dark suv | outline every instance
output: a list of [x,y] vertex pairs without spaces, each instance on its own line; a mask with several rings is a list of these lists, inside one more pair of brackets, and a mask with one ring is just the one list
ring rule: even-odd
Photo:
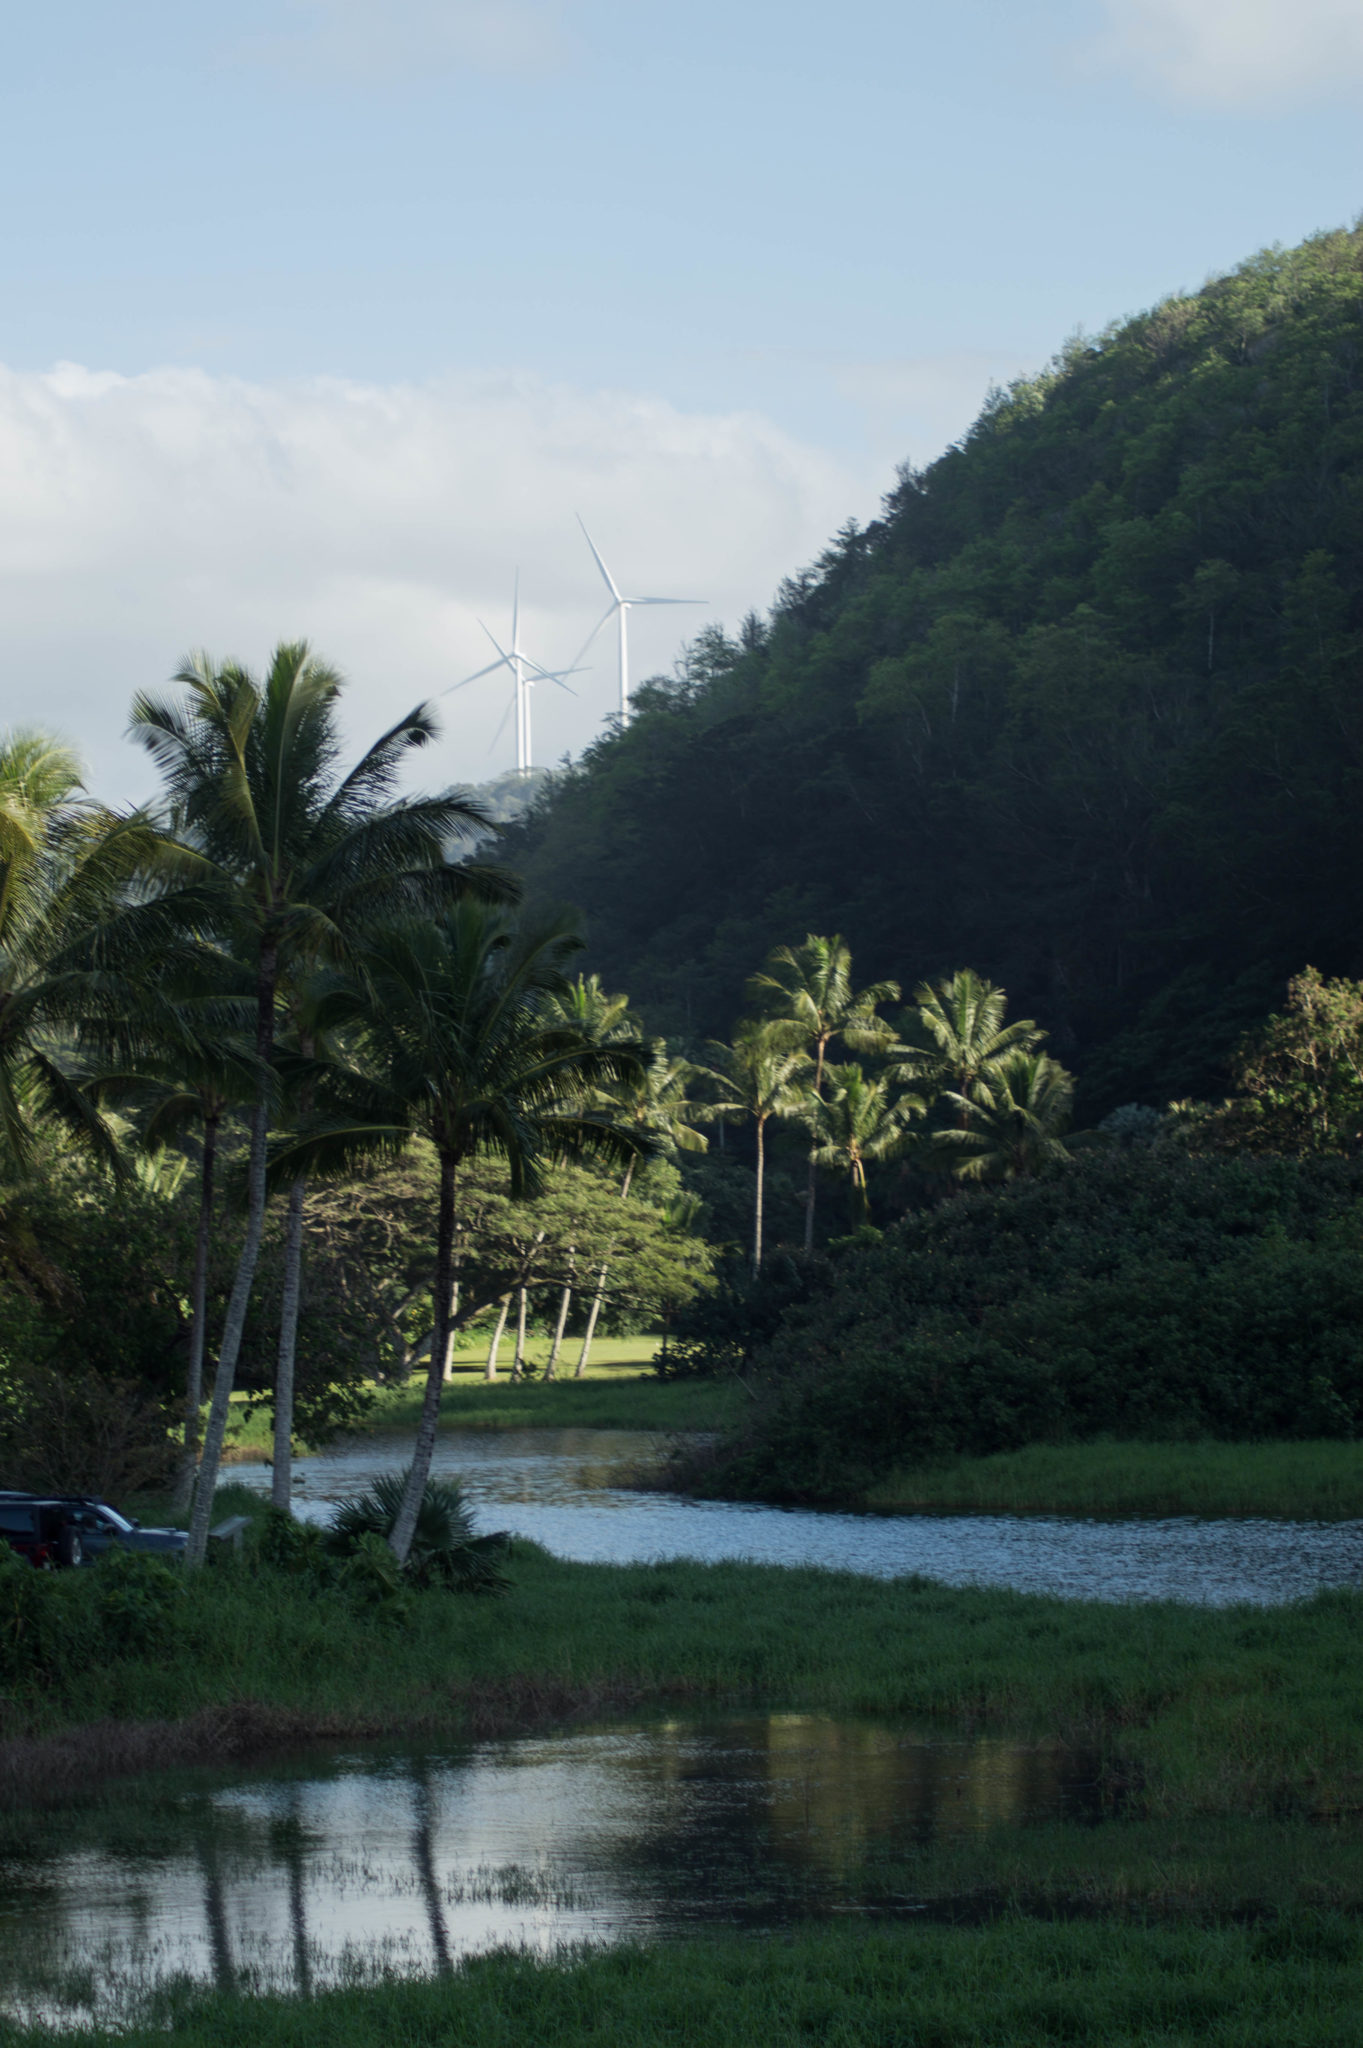
[[0,1490],[0,1539],[40,1569],[91,1563],[107,1551],[116,1548],[179,1557],[187,1544],[186,1532],[170,1529],[146,1529],[95,1497],[50,1495]]

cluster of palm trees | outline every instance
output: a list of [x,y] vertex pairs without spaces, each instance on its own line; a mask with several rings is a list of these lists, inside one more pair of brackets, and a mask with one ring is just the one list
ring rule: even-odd
[[[158,805],[122,818],[85,798],[70,750],[39,735],[14,735],[0,747],[0,1133],[13,1186],[32,1164],[36,1130],[49,1120],[119,1173],[128,1170],[107,1110],[141,1104],[143,1138],[198,1130],[202,1178],[186,1432],[188,1480],[195,1476],[187,1562],[203,1562],[236,1371],[271,1191],[288,1189],[284,1287],[275,1392],[275,1504],[289,1508],[293,1364],[300,1291],[303,1202],[309,1175],[345,1171],[426,1140],[439,1164],[430,1369],[412,1466],[390,1546],[405,1561],[429,1470],[449,1334],[459,1170],[487,1152],[504,1161],[513,1197],[535,1193],[553,1160],[596,1157],[627,1171],[652,1137],[616,1108],[613,1094],[646,1072],[653,1050],[628,1032],[591,1033],[572,1018],[568,963],[580,942],[568,922],[518,923],[515,882],[493,865],[454,857],[489,826],[477,804],[457,794],[402,798],[396,786],[409,757],[436,732],[424,706],[398,721],[344,771],[337,704],[342,678],[299,642],[278,646],[266,675],[196,657],[176,675],[177,695],[135,699],[131,727],[161,771]],[[201,1453],[194,1457],[207,1347],[205,1280],[219,1131],[234,1109],[249,1120],[244,1233],[220,1332]]]
[[910,1008],[893,1022],[881,1010],[900,999],[900,986],[890,980],[855,988],[850,950],[841,937],[809,935],[799,947],[778,946],[746,987],[752,1013],[739,1024],[730,1044],[711,1044],[712,1065],[695,1070],[719,1092],[700,1114],[752,1122],[757,1148],[752,1264],[755,1273],[763,1262],[766,1137],[772,1123],[793,1123],[809,1134],[804,1230],[805,1248],[813,1246],[819,1168],[835,1172],[847,1183],[854,1217],[869,1217],[868,1168],[903,1157],[967,1180],[1010,1179],[1067,1156],[1063,1140],[1073,1103],[1073,1078],[1041,1048],[1046,1034],[1030,1019],[1006,1022],[1006,993],[968,969],[916,988]]

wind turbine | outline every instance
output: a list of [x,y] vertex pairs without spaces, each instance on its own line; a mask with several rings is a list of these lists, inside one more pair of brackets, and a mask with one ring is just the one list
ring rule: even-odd
[[622,727],[628,725],[630,716],[627,622],[630,609],[639,606],[707,604],[707,600],[660,597],[640,597],[628,598],[622,595],[579,514],[578,521],[601,576],[611,596],[611,603],[593,629],[576,658],[574,670],[597,636],[613,615],[618,616],[620,718]]
[[[504,648],[480,618],[479,623],[496,651],[497,659],[448,688],[440,694],[448,694],[503,668],[509,668],[513,677],[513,705],[516,722],[516,772],[524,779],[532,768],[530,690],[538,680],[553,680],[571,694],[575,694],[564,678],[577,670],[577,664],[566,670],[552,673],[524,652],[519,643],[519,574],[517,570],[513,590],[513,616],[510,648]],[[494,747],[506,722],[505,715],[493,743]]]

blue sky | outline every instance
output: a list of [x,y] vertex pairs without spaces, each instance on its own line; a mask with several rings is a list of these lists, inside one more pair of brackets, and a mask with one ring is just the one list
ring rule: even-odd
[[[0,92],[4,217],[0,342],[0,658],[7,722],[42,717],[82,739],[102,791],[135,796],[145,776],[119,736],[131,688],[163,678],[191,642],[260,659],[273,638],[305,631],[352,672],[356,729],[481,663],[480,615],[501,627],[518,561],[534,650],[566,661],[597,612],[594,573],[571,516],[581,509],[622,581],[651,590],[699,588],[731,624],[850,514],[871,515],[899,460],[926,461],[969,423],[989,382],[1038,366],[1076,326],[1094,329],[1274,242],[1352,220],[1363,205],[1361,0],[957,0],[957,5],[692,0],[687,7],[602,0],[226,0],[217,8],[63,0],[20,10],[10,0]],[[441,770],[475,780],[507,764],[498,691],[475,685],[455,699]],[[602,648],[577,697],[536,706],[538,759],[583,746],[611,704],[611,662]],[[638,672],[667,663],[692,614],[638,620]]]

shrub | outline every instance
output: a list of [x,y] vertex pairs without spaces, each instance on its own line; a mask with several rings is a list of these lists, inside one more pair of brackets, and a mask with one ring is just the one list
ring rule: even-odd
[[720,1450],[723,1481],[741,1491],[815,1498],[847,1493],[895,1464],[1097,1436],[1244,1439],[1363,1436],[1363,1173],[1355,1162],[1187,1158],[1158,1146],[1087,1155],[1053,1178],[960,1195],[887,1231],[881,1241],[849,1245],[802,1299],[790,1299],[752,1357],[762,1394],[747,1430]]

